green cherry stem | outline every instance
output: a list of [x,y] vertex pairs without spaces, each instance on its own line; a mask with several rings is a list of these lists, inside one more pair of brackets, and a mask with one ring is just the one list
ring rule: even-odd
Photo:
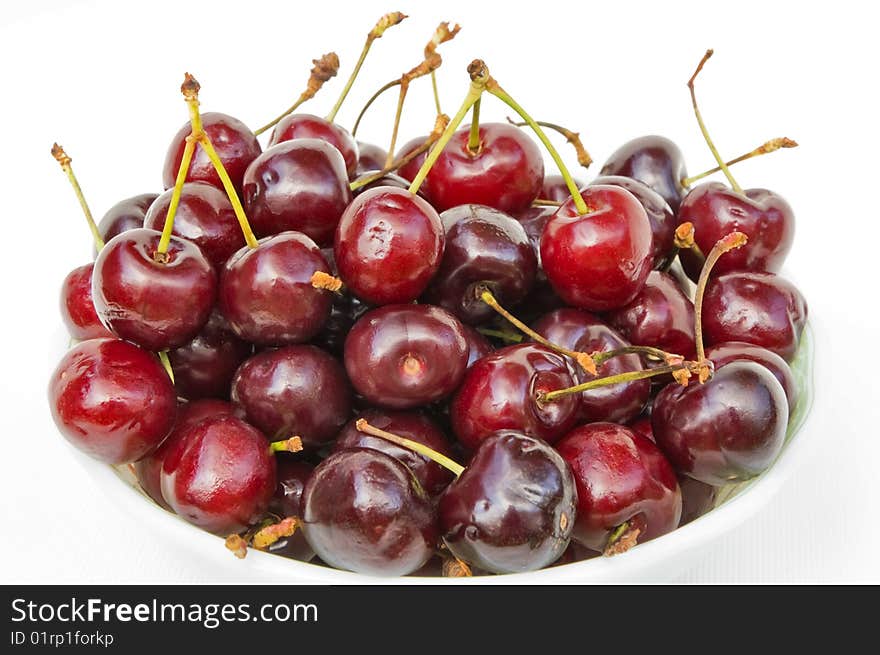
[[647,346],[637,346],[631,345],[607,351],[599,351],[591,353],[594,362],[598,367],[613,358],[630,354],[644,355],[665,362],[670,365],[675,365],[684,362],[684,357],[673,353],[670,353],[658,348]]
[[469,152],[475,155],[479,153],[481,146],[479,131],[479,123],[480,115],[481,99],[479,99],[473,104],[472,111],[472,117],[469,136],[468,147]]
[[538,402],[543,403],[552,402],[562,397],[606,386],[649,378],[669,373],[673,373],[683,370],[688,370],[692,367],[687,362],[673,366],[667,365],[651,369],[635,371],[631,371],[609,376],[598,378],[570,387],[542,393],[538,397]]
[[[575,149],[578,163],[583,167],[587,168],[591,165],[593,160],[585,148],[580,138],[580,134],[557,124],[543,121],[535,121],[538,125],[555,131],[562,135],[571,146]],[[524,122],[515,122],[508,117],[508,122],[518,127],[529,125]]]
[[364,116],[371,105],[386,91],[401,84],[401,79],[395,79],[385,84],[376,91],[368,100],[358,115],[351,131],[352,136],[355,137],[359,128],[359,126]]
[[[786,137],[769,140],[754,150],[739,156],[724,163],[729,167],[746,160],[759,156],[771,153],[783,148],[793,148],[800,145],[795,141]],[[722,170],[720,166],[716,166],[699,174],[681,179],[681,185],[684,187],[689,187],[695,182]]]
[[370,435],[385,439],[419,454],[442,466],[450,471],[457,477],[464,471],[464,467],[453,460],[423,444],[400,436],[375,427],[369,424],[365,419],[362,418],[357,420],[355,425],[356,429]]
[[104,245],[103,239],[93,217],[80,186],[71,166],[71,159],[59,144],[54,143],[51,150],[51,154],[58,162],[68,178],[82,209],[93,237],[96,249],[100,251]]
[[175,378],[172,366],[166,350],[157,352],[157,355],[162,365],[169,377],[173,385],[175,382]]
[[298,436],[292,436],[290,438],[278,441],[271,442],[269,446],[271,453],[284,452],[296,453],[303,450],[302,439]]

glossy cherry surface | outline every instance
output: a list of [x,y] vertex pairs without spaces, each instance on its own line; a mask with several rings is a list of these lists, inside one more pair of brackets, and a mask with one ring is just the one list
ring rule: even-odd
[[706,348],[705,353],[707,359],[711,360],[717,369],[731,362],[742,360],[753,361],[766,367],[782,385],[787,399],[790,414],[796,406],[799,394],[797,383],[791,368],[785,360],[777,354],[762,347],[744,342],[722,342]]
[[572,538],[593,550],[604,551],[613,530],[626,522],[640,530],[637,541],[641,543],[667,533],[678,527],[682,509],[681,494],[674,470],[663,454],[653,442],[625,427],[614,423],[600,422],[579,427],[568,434],[555,447],[572,469],[577,488],[577,519]]
[[301,437],[304,447],[316,448],[333,439],[348,419],[351,411],[351,391],[342,366],[337,360],[317,347],[309,345],[294,345],[274,350],[267,350],[248,359],[238,370],[232,384],[232,400],[244,408],[248,420],[272,439],[283,439],[296,435]]
[[369,575],[384,576],[406,575],[420,569],[433,554],[438,537],[436,516],[432,501],[406,466],[397,459],[375,449],[357,448],[343,450],[332,454],[317,467],[305,486],[302,501],[305,537],[320,559],[334,567]]
[[466,126],[455,132],[431,169],[424,183],[426,194],[438,211],[470,203],[486,205],[511,214],[524,210],[539,196],[544,178],[544,166],[541,151],[527,133],[512,125],[500,123],[481,123],[479,129],[480,146],[474,152],[469,149],[470,127]]
[[158,231],[142,228],[125,231],[105,244],[96,261],[92,279],[92,296],[99,319],[117,335],[154,352],[183,345],[196,336],[208,320],[217,292],[217,279],[213,267],[196,245],[183,239],[172,237],[167,252],[160,256],[157,251],[161,235]]
[[[453,480],[454,476],[448,469],[411,450],[395,444],[385,439],[367,434],[357,430],[354,419],[343,427],[334,443],[333,452],[348,448],[370,448],[379,450],[399,460],[406,465],[429,495],[436,496]],[[368,409],[358,414],[358,418],[365,419],[373,427],[425,445],[447,457],[454,458],[450,443],[447,437],[433,421],[421,413]]]
[[399,188],[378,187],[358,195],[344,212],[338,225],[334,243],[334,253],[339,275],[348,289],[361,300],[374,305],[410,302],[420,296],[439,268],[444,249],[444,231],[439,215],[425,200]]
[[[379,187],[394,187],[402,189],[408,189],[411,183],[395,173],[388,173],[374,181],[359,187],[352,192],[354,196],[360,195],[366,191],[372,189]],[[369,175],[377,173],[379,169],[371,171],[367,171],[365,175]],[[420,189],[417,195],[424,197]]]
[[534,284],[538,262],[527,235],[521,224],[507,214],[486,206],[469,204],[455,207],[444,212],[440,215],[445,231],[445,248],[440,268],[423,296],[425,301],[444,307],[465,323],[476,325],[485,323],[496,316],[495,311],[480,299],[478,289],[483,288],[489,289],[502,305],[513,305],[523,300]]
[[[277,485],[268,510],[280,517],[302,517],[302,496],[305,485],[314,470],[314,466],[304,461],[296,454],[277,453],[276,457],[277,473]],[[268,547],[269,552],[301,561],[310,561],[316,555],[305,538],[301,528],[296,530],[292,536],[283,537]]]
[[672,209],[662,196],[642,182],[629,177],[610,176],[600,176],[591,181],[589,185],[614,185],[625,189],[635,196],[645,209],[651,228],[653,236],[652,252],[655,269],[665,269],[672,259],[675,232],[678,222]]
[[177,348],[168,351],[168,357],[174,373],[174,383],[179,397],[193,400],[203,398],[214,398],[225,399],[229,397],[231,381],[238,367],[252,352],[252,346],[238,338],[220,312],[215,308],[202,330],[189,342]]
[[607,321],[614,327],[633,345],[652,346],[691,359],[695,358],[694,314],[694,306],[673,277],[667,273],[653,270],[647,277],[644,287],[630,303],[606,314]]
[[90,263],[73,269],[62,282],[60,297],[60,311],[62,319],[71,337],[80,340],[114,336],[101,322],[97,315],[92,297],[92,277],[94,264]]
[[718,487],[712,486],[687,476],[680,476],[679,481],[682,497],[682,515],[679,525],[685,525],[705,514],[714,508],[717,495]]
[[388,154],[386,150],[374,144],[365,142],[357,141],[358,151],[358,157],[355,177],[359,176],[371,171],[376,171],[384,169]]
[[301,231],[322,246],[332,243],[337,223],[352,198],[345,162],[337,149],[324,140],[297,138],[270,147],[251,163],[245,174],[242,190],[243,203],[255,234],[259,237],[267,236],[289,230]]
[[[403,178],[411,182],[415,177],[427,158],[429,150],[416,156],[407,163],[397,169],[397,174]],[[395,158],[396,162],[419,148],[424,144],[429,136],[425,135],[411,139],[398,149]],[[420,192],[424,192],[424,185]]]
[[[242,180],[247,166],[261,153],[261,147],[252,131],[241,121],[231,116],[216,112],[203,112],[201,116],[203,127],[229,176],[236,190],[240,192]],[[191,125],[187,122],[174,136],[167,152],[162,175],[164,187],[168,190],[174,186],[185,146],[185,141],[191,132]],[[222,189],[222,183],[213,165],[201,146],[197,144],[185,181],[199,181],[206,182]]]
[[48,396],[53,419],[62,435],[76,448],[97,459],[113,464],[136,461],[158,447],[173,425],[176,409],[176,396],[169,377],[154,355],[133,344],[116,339],[105,338],[84,341],[70,349],[63,357],[50,378]]
[[683,387],[676,383],[668,384],[655,398],[652,410],[652,426],[656,441],[678,472],[715,486],[747,480],[766,470],[775,459],[783,446],[788,420],[788,405],[782,386],[765,366],[749,361],[736,361],[719,368],[707,383],[696,383]]
[[399,409],[411,408],[439,400],[447,396],[458,387],[467,368],[468,347],[461,324],[453,315],[444,309],[429,305],[387,305],[365,313],[351,329],[345,343],[344,362],[350,380],[356,391],[372,403],[385,407]]
[[279,122],[273,130],[270,140],[270,146],[295,139],[308,138],[319,139],[328,143],[337,149],[343,156],[348,176],[352,175],[356,172],[359,155],[357,143],[347,130],[338,125],[318,116],[301,113],[289,114]]
[[742,341],[763,347],[776,353],[787,361],[791,361],[796,353],[807,318],[808,310],[806,302],[798,289],[789,281],[773,273],[733,272],[710,280],[706,290],[703,307],[703,330],[708,343],[713,344],[729,341]]
[[[679,222],[690,221],[694,226],[694,240],[704,254],[708,253],[718,240],[735,230],[748,235],[748,242],[743,246],[727,253],[718,260],[711,273],[715,276],[734,271],[778,272],[793,243],[795,228],[794,213],[789,204],[779,195],[766,189],[747,189],[741,195],[720,182],[709,182],[694,187],[683,200],[679,213]],[[684,269],[693,281],[698,278],[702,262],[690,249],[679,253]]]
[[541,236],[541,262],[547,277],[556,292],[569,305],[590,311],[604,311],[625,305],[635,297],[643,286],[652,266],[652,232],[645,210],[633,195],[620,187],[607,185],[585,187],[581,194],[590,211],[583,216],[579,215],[572,200],[567,200],[548,221]]
[[189,522],[207,531],[223,536],[242,531],[263,517],[276,487],[276,463],[265,437],[258,430],[239,418],[227,415],[210,418],[191,424],[183,429],[164,456],[160,477],[162,496],[175,512]]
[[477,360],[489,354],[495,350],[489,340],[480,333],[473,327],[463,324],[462,326],[468,349],[468,357],[467,366],[469,367]]
[[[570,198],[571,194],[563,176],[558,174],[544,176],[541,192],[539,198],[546,200],[550,200],[558,202],[563,202]],[[583,182],[574,179],[577,188],[579,189],[584,186]]]
[[[211,263],[218,271],[223,266],[230,256],[245,245],[245,240],[229,200],[224,191],[205,182],[192,182],[183,184],[179,204],[174,217],[173,234],[196,244]],[[157,198],[150,206],[146,214],[143,226],[160,232],[163,230],[173,190],[168,190]]]
[[537,344],[521,344],[500,349],[471,365],[450,405],[450,417],[455,435],[466,448],[475,450],[479,444],[493,433],[505,429],[516,430],[552,443],[562,437],[576,423],[580,407],[580,399],[575,395],[568,395],[550,403],[540,403],[538,397],[542,393],[576,385],[576,377],[570,365],[563,356]]
[[652,135],[636,138],[626,143],[616,150],[607,160],[600,171],[601,175],[623,176],[633,178],[645,184],[664,198],[673,211],[677,213],[685,190],[681,183],[687,176],[683,155],[678,146],[670,140],[664,137]]
[[321,330],[330,316],[333,293],[312,286],[311,277],[317,271],[329,273],[329,267],[316,244],[306,236],[298,232],[285,232],[260,240],[257,248],[242,248],[228,260],[221,275],[218,301],[220,310],[234,331],[243,339],[259,345],[281,345],[308,341]]
[[491,436],[482,442],[464,471],[445,491],[439,500],[438,513],[443,540],[455,556],[484,570],[495,573],[510,573],[536,570],[554,563],[568,546],[576,516],[577,493],[571,471],[558,452],[542,440],[513,431],[502,431]]
[[154,193],[136,195],[122,200],[111,207],[104,215],[98,224],[98,229],[105,243],[117,235],[127,230],[142,227],[147,210],[159,195]]

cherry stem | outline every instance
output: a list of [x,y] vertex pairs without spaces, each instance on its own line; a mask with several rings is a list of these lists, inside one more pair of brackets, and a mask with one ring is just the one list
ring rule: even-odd
[[394,156],[399,130],[399,126],[402,115],[403,108],[406,96],[408,92],[410,80],[404,77],[401,80],[398,99],[392,133],[387,156],[386,158],[385,167],[393,165]]
[[74,190],[76,196],[82,209],[93,237],[96,249],[99,251],[103,248],[104,242],[99,230],[95,222],[80,186],[71,166],[71,159],[59,144],[54,143],[51,150],[52,156],[56,159],[67,176]]
[[[728,167],[751,158],[774,152],[782,148],[793,148],[799,145],[797,142],[786,137],[769,140],[754,150],[739,156],[724,163]],[[682,178],[681,183],[682,187],[688,187],[697,181],[722,170],[719,165],[713,168],[696,175],[690,177]]]
[[401,79],[395,79],[385,84],[376,91],[370,98],[361,110],[357,118],[351,131],[352,137],[356,136],[361,121],[369,107],[377,100],[380,95],[389,89],[401,84]]
[[442,577],[460,578],[465,577],[472,577],[473,575],[471,568],[467,563],[455,556],[450,556],[452,557],[444,558],[442,566]]
[[281,539],[292,536],[301,525],[300,520],[296,517],[286,517],[279,522],[265,526],[256,532],[253,536],[252,543],[253,547],[259,550],[264,550]]
[[631,371],[604,377],[593,379],[571,387],[540,393],[537,402],[542,403],[552,402],[567,395],[575,394],[610,385],[650,378],[656,376],[679,371],[689,371],[694,367],[692,363],[684,362],[677,365],[668,365],[651,369]]
[[485,285],[478,285],[475,292],[477,298],[489,306],[518,329],[538,343],[554,351],[572,358],[586,371],[594,375],[597,374],[596,364],[590,354],[571,350],[558,345],[551,342],[514,316],[500,304],[490,290]]
[[603,556],[613,556],[627,551],[637,544],[638,538],[642,531],[640,528],[635,526],[633,521],[626,521],[613,530],[609,537],[607,544],[603,552]]
[[225,547],[233,553],[238,559],[244,559],[247,554],[248,544],[245,538],[238,534],[232,534],[227,537],[225,541]]
[[367,420],[362,418],[357,420],[355,425],[356,429],[367,434],[388,440],[402,447],[409,449],[425,457],[449,470],[457,477],[464,471],[464,467],[453,460],[423,444],[400,436],[375,427],[369,424]]
[[310,278],[310,284],[315,288],[340,293],[344,285],[341,279],[331,275],[322,271],[315,271]]
[[748,240],[747,235],[741,232],[734,231],[719,239],[708,254],[701,270],[697,285],[694,304],[695,312],[695,338],[697,362],[704,363],[705,357],[701,320],[703,301],[705,292],[711,271],[717,261],[723,254],[746,244]]
[[435,108],[438,115],[442,114],[439,94],[437,82],[436,77],[436,71],[431,71],[431,78],[433,94],[435,104]]
[[473,104],[472,111],[472,119],[470,129],[468,144],[468,149],[471,154],[475,155],[479,154],[481,146],[479,131],[479,121],[480,115],[481,99],[479,99]]
[[[593,160],[585,148],[580,138],[580,134],[557,124],[541,121],[534,121],[539,125],[555,131],[559,133],[566,138],[567,142],[573,146],[576,152],[578,162],[582,167],[587,168],[592,164]],[[522,127],[528,124],[524,122],[516,122],[507,117],[508,122],[518,127]]]
[[496,330],[488,328],[477,328],[477,331],[484,336],[497,338],[507,343],[521,343],[523,339],[521,335],[500,330]]
[[562,203],[558,201],[547,199],[543,199],[539,198],[532,201],[532,205],[539,207],[545,206],[554,207],[558,207],[562,205]]
[[693,224],[687,221],[678,226],[675,230],[674,234],[673,247],[669,254],[668,261],[663,270],[665,272],[669,271],[675,258],[681,250],[690,249],[702,264],[705,262],[705,256],[695,240],[695,232]]
[[644,355],[664,362],[668,365],[678,365],[684,362],[684,357],[678,354],[670,353],[658,348],[647,346],[641,346],[631,345],[607,351],[598,351],[591,354],[594,362],[598,367],[613,358],[630,354]]
[[164,224],[161,238],[157,250],[158,253],[166,253],[169,246],[174,224],[174,220],[181,196],[184,183],[194,154],[196,139],[192,132],[186,139],[184,149],[172,193]]
[[269,445],[271,453],[284,452],[296,453],[303,450],[302,439],[298,436],[292,436],[290,438],[278,441],[272,442]]
[[733,189],[736,193],[742,194],[743,190],[732,175],[726,164],[720,155],[709,135],[699,109],[695,94],[694,85],[694,81],[702,69],[706,62],[715,52],[711,49],[707,50],[687,84],[690,92],[694,113],[704,138],[718,165],[727,178]]
[[158,351],[157,355],[160,362],[168,375],[173,385],[175,383],[175,379],[173,369],[168,356],[167,351],[168,350]]
[[349,92],[359,72],[374,41],[382,36],[387,29],[402,22],[407,16],[400,12],[392,12],[382,16],[371,31],[367,35],[366,40],[359,58],[337,101],[326,118],[327,121],[332,123],[335,119],[337,114]]
[[295,111],[305,102],[314,97],[326,82],[337,75],[340,63],[336,52],[329,52],[318,59],[312,60],[313,65],[306,88],[295,102],[286,110],[274,119],[258,129],[253,133],[258,136],[273,127],[284,118]]
[[578,189],[576,184],[556,149],[552,144],[541,127],[493,78],[489,78],[486,87],[486,91],[497,97],[517,113],[536,134],[547,150],[556,164],[565,181],[579,215],[584,215],[590,212]]

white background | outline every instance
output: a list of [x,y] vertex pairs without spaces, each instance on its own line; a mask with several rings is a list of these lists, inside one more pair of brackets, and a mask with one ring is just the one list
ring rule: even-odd
[[[598,164],[581,178],[591,178],[616,145],[641,134],[662,133],[681,145],[692,173],[712,165],[693,118],[685,83],[706,47],[717,50],[698,84],[703,113],[721,151],[731,157],[777,135],[796,138],[802,146],[741,165],[734,171],[743,186],[766,186],[783,194],[795,208],[799,231],[786,268],[808,298],[811,312],[827,336],[816,410],[802,436],[812,441],[808,458],[773,501],[679,579],[689,583],[880,582],[877,466],[880,455],[877,408],[878,126],[876,21],[856,2],[812,3],[615,3],[337,2],[153,2],[5,2],[0,35],[0,176],[3,230],[0,362],[0,512],[0,582],[204,582],[236,579],[234,557],[223,571],[200,565],[184,544],[168,542],[125,515],[73,457],[51,422],[45,396],[46,381],[61,351],[58,287],[66,272],[90,258],[90,238],[69,185],[48,151],[54,139],[66,146],[96,217],[121,198],[161,189],[161,168],[168,141],[187,116],[178,88],[185,70],[202,82],[202,109],[228,112],[254,127],[276,115],[300,92],[313,57],[334,49],[342,60],[342,72],[304,110],[324,115],[333,103],[370,27],[381,13],[399,8],[412,17],[379,40],[338,120],[349,127],[363,101],[375,88],[414,65],[439,20],[460,21],[463,32],[441,50],[446,62],[438,75],[446,113],[453,114],[468,85],[464,67],[474,57],[485,58],[497,80],[536,117],[577,128]],[[425,133],[434,122],[429,82],[414,82],[400,141]],[[360,137],[382,144],[388,138],[395,99],[390,94],[367,115]],[[483,103],[483,120],[503,120],[507,109],[490,99]]]

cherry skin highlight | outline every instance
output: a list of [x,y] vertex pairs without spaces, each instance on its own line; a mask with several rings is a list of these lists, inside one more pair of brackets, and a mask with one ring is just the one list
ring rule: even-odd
[[[305,485],[314,470],[314,466],[304,461],[295,454],[277,453],[276,457],[277,473],[277,483],[276,490],[270,502],[269,511],[280,517],[302,517],[302,496]],[[313,559],[315,554],[305,538],[300,527],[289,537],[283,537],[268,547],[269,552],[301,561],[307,562]]]
[[681,183],[687,176],[683,155],[677,145],[667,138],[653,135],[636,138],[624,144],[611,155],[601,169],[600,176],[623,176],[635,179],[651,188],[664,198],[674,212],[677,214],[685,191]]
[[[149,193],[127,198],[113,205],[104,215],[98,224],[98,229],[102,239],[105,243],[117,235],[130,229],[143,227],[145,215],[150,206],[157,198],[159,194]],[[93,254],[97,257],[97,249]]]
[[357,143],[347,130],[338,125],[318,116],[296,112],[285,117],[274,127],[270,140],[270,146],[295,139],[310,138],[319,139],[328,143],[339,151],[343,157],[348,177],[356,172],[359,154]]
[[169,377],[154,355],[133,344],[116,339],[103,338],[85,341],[75,346],[66,353],[51,376],[48,389],[48,397],[53,418],[61,434],[75,447],[93,458],[112,464],[118,464],[136,461],[157,448],[173,426],[176,409],[176,396]]
[[89,339],[114,336],[101,322],[97,314],[92,297],[92,277],[94,264],[90,263],[74,269],[67,275],[62,283],[60,298],[60,311],[62,319],[71,337],[80,341]]
[[765,348],[744,342],[730,341],[732,342],[722,342],[706,348],[705,352],[706,358],[712,361],[717,369],[733,361],[746,360],[758,363],[766,367],[777,379],[783,387],[788,403],[790,416],[797,403],[799,392],[796,380],[790,367],[784,359],[775,353]]
[[357,141],[358,156],[356,172],[352,179],[372,171],[378,171],[384,169],[388,154],[386,150],[374,144]]
[[[539,197],[544,200],[556,201],[561,203],[569,199],[571,194],[563,176],[557,174],[555,175],[545,175],[543,180],[541,193]],[[585,185],[578,180],[574,180],[575,186],[579,189]]]

